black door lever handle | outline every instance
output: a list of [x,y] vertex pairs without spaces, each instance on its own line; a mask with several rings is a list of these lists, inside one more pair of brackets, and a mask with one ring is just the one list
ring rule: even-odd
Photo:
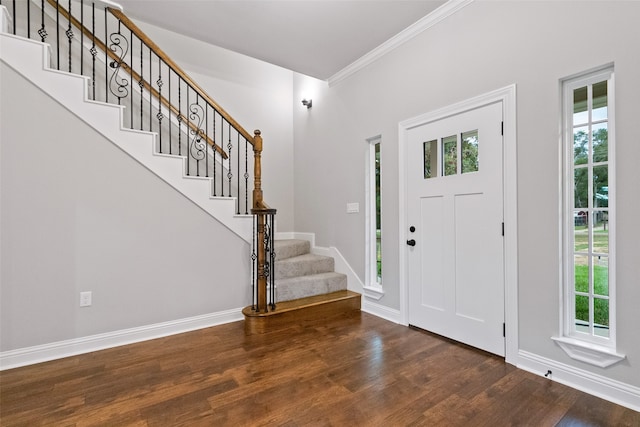
[[411,246],[415,246],[416,245],[416,241],[413,239],[409,239],[411,240],[407,240],[407,245]]

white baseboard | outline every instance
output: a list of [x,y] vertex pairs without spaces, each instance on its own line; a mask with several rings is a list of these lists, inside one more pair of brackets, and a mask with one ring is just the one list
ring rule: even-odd
[[232,322],[243,320],[242,308],[229,310],[166,322],[73,339],[8,351],[0,352],[0,371],[86,353],[144,341]]
[[401,324],[402,322],[399,310],[390,308],[371,301],[366,298],[364,298],[362,302],[362,311],[366,312],[394,323]]
[[518,360],[517,367],[535,374],[543,376],[549,369],[553,373],[548,377],[554,381],[585,392],[601,398],[626,407],[636,411],[640,411],[640,388],[615,380],[541,356],[522,350],[518,351]]

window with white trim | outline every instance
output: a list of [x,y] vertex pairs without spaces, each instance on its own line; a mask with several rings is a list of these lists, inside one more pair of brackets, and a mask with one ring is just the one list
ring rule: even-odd
[[[563,135],[564,154],[563,229],[563,337],[568,339],[556,339],[571,357],[599,365],[603,363],[597,355],[599,349],[607,353],[615,352],[615,231],[614,101],[614,72],[612,66],[563,81],[564,130]],[[583,346],[596,350],[593,361],[583,350]],[[577,344],[568,350],[563,344]]]
[[382,242],[381,209],[381,137],[378,136],[373,138],[368,139],[367,168],[367,261],[367,267],[365,289],[365,295],[373,298],[378,299],[382,296]]

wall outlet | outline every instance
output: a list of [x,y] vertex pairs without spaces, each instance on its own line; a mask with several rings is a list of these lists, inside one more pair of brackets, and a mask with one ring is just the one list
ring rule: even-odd
[[86,292],[80,292],[80,307],[87,307],[92,305],[92,294],[91,290]]

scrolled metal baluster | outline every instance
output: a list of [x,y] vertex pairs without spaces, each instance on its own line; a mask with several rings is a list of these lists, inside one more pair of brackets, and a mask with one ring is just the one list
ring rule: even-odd
[[181,129],[181,125],[183,118],[181,112],[181,82],[179,78],[178,83],[178,119],[177,117],[178,125],[178,149],[179,153],[178,153],[181,157],[181,151],[182,153],[181,146],[181,134],[182,136]]
[[38,29],[38,33],[41,38],[41,42],[44,43],[48,34],[47,33],[45,27],[45,23],[44,0],[41,0],[41,26],[39,30]]
[[158,111],[156,116],[158,120],[158,130],[160,146],[160,152],[163,152],[162,147],[162,120],[164,116],[162,112],[162,106],[161,102],[162,96],[162,87],[164,83],[162,79],[162,62],[160,58],[158,58],[159,62],[158,63],[158,78],[156,82],[158,89]]
[[203,129],[201,128],[204,117],[204,110],[202,106],[197,103],[198,99],[197,97],[196,100],[190,107],[189,119],[194,125],[195,129],[190,129],[189,133],[194,136],[190,144],[189,152],[191,156],[196,162],[196,176],[200,176],[199,168],[200,164],[199,162],[206,157],[206,141],[203,141],[205,135]]
[[80,7],[81,11],[80,15],[80,22],[81,28],[80,33],[81,37],[80,44],[80,74],[84,76],[84,68],[83,64],[84,56],[84,31],[82,31],[82,28],[84,28],[84,0],[81,0]]
[[65,33],[68,39],[68,44],[69,48],[68,55],[68,70],[71,74],[72,70],[72,41],[74,37],[74,33],[72,29],[71,22],[72,13],[71,8],[71,0],[68,0],[68,12],[69,16],[68,23],[68,27]]
[[128,86],[130,81],[123,77],[119,76],[122,69],[123,60],[128,52],[129,46],[127,39],[121,34],[121,24],[119,21],[117,33],[112,33],[109,37],[110,42],[109,49],[117,55],[118,59],[110,62],[109,66],[114,70],[109,81],[109,89],[113,95],[118,98],[118,104],[121,105],[121,99],[127,97],[129,93]]
[[96,3],[92,2],[92,47],[90,48],[90,52],[92,56],[92,88],[93,100],[96,100],[96,57],[98,53],[95,43],[95,30],[96,32],[95,23],[95,4]]

